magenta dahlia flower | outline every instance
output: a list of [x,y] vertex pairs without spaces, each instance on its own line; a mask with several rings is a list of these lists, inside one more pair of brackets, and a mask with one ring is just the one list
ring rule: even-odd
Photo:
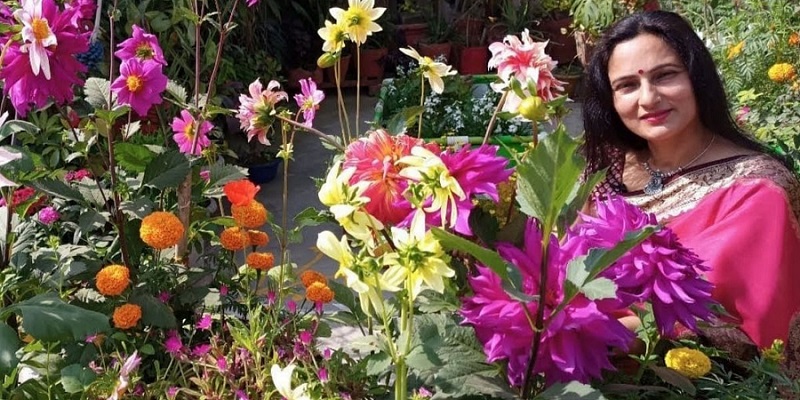
[[[174,132],[173,139],[178,145],[181,152],[185,154],[200,155],[204,149],[210,145],[210,141],[207,134],[213,127],[213,124],[205,120],[198,128],[198,123],[189,111],[182,109],[180,117],[176,116],[173,120],[171,126]],[[194,144],[194,149],[191,148]]]
[[303,114],[304,124],[307,126],[311,126],[315,117],[316,112],[319,108],[319,104],[324,100],[325,96],[324,92],[317,89],[317,84],[310,78],[299,80],[301,88],[301,93],[294,96],[298,106]]
[[163,100],[161,95],[166,89],[168,81],[167,77],[162,73],[162,65],[154,61],[142,61],[136,58],[131,58],[122,62],[120,69],[120,76],[111,84],[111,89],[118,97],[118,103],[123,104],[130,105],[133,110],[141,116],[146,116],[150,108],[156,104],[160,104]]
[[[711,307],[716,302],[710,297],[714,286],[701,275],[710,269],[693,252],[682,245],[673,231],[663,227],[624,255],[601,274],[617,283],[618,288],[616,300],[600,302],[603,309],[625,308],[636,302],[651,302],[658,327],[663,335],[672,335],[677,321],[686,327],[696,331],[696,321],[713,319]],[[564,244],[568,254],[575,255],[586,254],[590,248],[609,248],[622,240],[627,232],[640,229],[648,225],[657,225],[655,214],[647,214],[618,196],[596,203],[597,217],[582,214],[578,223],[574,225]]]
[[[580,295],[569,303],[565,309],[551,318],[545,320],[545,329],[534,369],[535,373],[543,373],[549,383],[574,380],[585,382],[600,376],[603,369],[614,370],[609,360],[609,346],[626,349],[635,335],[615,319],[601,312],[594,303]],[[501,278],[490,269],[480,266],[477,275],[469,279],[474,295],[463,298],[461,313],[465,323],[473,326],[479,340],[483,343],[488,362],[508,360],[508,381],[515,386],[521,386],[527,369],[534,332],[529,319],[536,315],[538,302],[532,301],[524,304],[512,298],[505,292]],[[498,244],[497,249],[502,257],[518,268],[523,279],[522,290],[527,295],[538,295],[539,291],[542,236],[535,220],[530,219],[526,226],[523,247],[518,248],[510,244]],[[548,251],[546,292],[544,297],[545,307],[545,316],[549,316],[563,299],[566,265],[560,261],[565,259],[555,237],[552,237]]]
[[154,61],[166,67],[167,63],[162,50],[159,45],[157,37],[155,35],[147,33],[135,23],[132,28],[133,29],[132,36],[118,45],[119,50],[114,53],[117,57],[124,61],[132,58],[136,58],[142,61]]
[[271,128],[274,121],[273,113],[277,103],[283,100],[287,100],[288,96],[286,92],[278,90],[281,86],[277,81],[273,80],[269,82],[265,91],[259,79],[256,79],[248,88],[250,96],[243,94],[239,96],[240,106],[236,115],[240,121],[241,128],[247,132],[248,142],[255,137],[264,145],[269,145],[270,143],[267,138],[267,134]]
[[41,108],[51,100],[59,104],[65,104],[72,100],[74,95],[73,86],[83,84],[82,74],[87,70],[74,56],[88,50],[88,34],[81,33],[75,22],[76,9],[60,10],[53,0],[22,0],[22,7],[14,13],[14,17],[22,24],[21,41],[12,41],[6,52],[0,72],[0,77],[4,82],[4,93],[10,97],[13,105],[20,117],[24,117],[32,107]]

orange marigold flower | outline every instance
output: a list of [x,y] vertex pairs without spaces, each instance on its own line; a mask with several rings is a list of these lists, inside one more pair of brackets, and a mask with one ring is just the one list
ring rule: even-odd
[[232,205],[231,208],[232,215],[235,221],[240,225],[252,229],[261,227],[266,223],[268,214],[266,208],[258,201],[253,200],[245,205]]
[[246,258],[246,263],[252,268],[259,270],[268,270],[274,266],[274,254],[267,252],[253,252],[248,254]]
[[800,35],[796,32],[792,32],[794,33],[791,33],[788,40],[788,44],[794,46],[800,46]]
[[770,67],[768,71],[769,79],[777,83],[780,83],[792,81],[796,77],[796,72],[794,66],[790,64],[786,63],[778,63]]
[[130,272],[128,268],[121,265],[114,264],[102,268],[96,275],[96,286],[99,292],[105,296],[117,296],[123,293],[127,288],[129,284]]
[[141,318],[142,316],[142,311],[139,305],[129,303],[118,307],[114,310],[113,317],[114,326],[121,329],[129,329],[135,327]]
[[223,190],[229,201],[234,205],[246,205],[252,201],[257,193],[260,189],[260,186],[255,185],[247,179],[243,179],[227,183],[228,184],[224,185]]
[[246,246],[250,244],[248,233],[239,227],[227,227],[220,235],[220,241],[223,248],[233,251],[243,250]]
[[307,288],[317,281],[326,285],[327,285],[327,278],[322,274],[316,271],[310,270],[306,270],[299,276],[305,288]]
[[250,244],[254,246],[266,246],[269,242],[269,238],[268,234],[262,231],[253,230],[249,230],[248,233]]
[[306,297],[309,301],[323,303],[329,303],[333,300],[334,296],[333,292],[328,286],[323,283],[319,282],[313,282],[306,290]]
[[184,234],[184,228],[178,217],[169,212],[156,211],[143,218],[140,230],[140,236],[143,241],[152,248],[161,250],[171,247],[177,244]]

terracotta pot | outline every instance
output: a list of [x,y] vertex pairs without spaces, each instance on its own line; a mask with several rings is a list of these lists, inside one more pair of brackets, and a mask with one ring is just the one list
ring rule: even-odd
[[486,74],[488,71],[489,52],[487,46],[483,46],[479,47],[468,47],[461,49],[460,53],[458,70],[461,75]]
[[565,88],[564,94],[570,98],[574,100],[580,98],[580,86],[582,81],[583,75],[581,74],[559,74],[558,72],[554,72],[554,77],[557,79],[566,83],[564,86]]
[[542,22],[538,28],[549,42],[545,52],[561,65],[570,63],[577,56],[576,40],[569,33],[569,28],[573,20],[571,16],[556,20],[547,20]]
[[[341,57],[340,64],[340,82],[344,82],[346,80],[347,74],[349,71],[352,55],[348,54]],[[325,69],[325,77],[327,81],[334,84],[336,83],[335,74],[335,66],[331,67]]]
[[[378,49],[361,49],[360,71],[361,79],[374,80],[379,80],[383,79],[384,71],[384,60],[389,50],[385,48],[380,48]],[[353,57],[353,62],[357,62],[356,57]]]
[[464,19],[460,19],[456,24],[456,32],[465,39],[467,46],[477,46],[481,41],[485,23],[484,20],[476,18],[466,18]]
[[576,31],[574,34],[577,52],[577,56],[580,61],[584,66],[588,66],[595,48],[595,42],[596,38],[588,33],[580,31]]
[[289,70],[287,74],[287,86],[295,88],[300,87],[299,82],[300,80],[308,78],[312,78],[315,83],[319,85],[323,82],[324,74],[322,68],[317,68],[313,71],[309,71],[299,67]]
[[428,33],[428,23],[417,23],[413,24],[405,24],[396,26],[402,34],[405,41],[406,47],[411,46],[416,47],[420,41],[427,37]]
[[427,44],[420,42],[418,48],[419,46],[419,53],[424,56],[431,57],[429,58],[435,59],[440,56],[444,56],[445,60],[445,64],[449,62],[451,55],[452,48],[452,44],[448,42],[444,43]]

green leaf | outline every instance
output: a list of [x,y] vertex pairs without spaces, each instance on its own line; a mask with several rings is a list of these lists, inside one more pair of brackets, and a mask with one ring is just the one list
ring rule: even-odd
[[66,392],[72,394],[85,392],[89,385],[96,380],[97,376],[93,371],[78,364],[71,364],[61,370],[61,384]]
[[139,348],[139,352],[142,354],[147,355],[153,355],[155,354],[155,350],[152,344],[148,343],[143,345]]
[[669,368],[653,365],[647,366],[654,371],[659,378],[672,385],[682,390],[693,397],[696,393],[696,388],[691,380],[676,371]]
[[185,104],[187,100],[187,90],[182,86],[173,80],[169,80],[166,90],[169,95],[175,100],[179,103]]
[[115,159],[119,165],[127,170],[137,173],[144,172],[149,163],[157,156],[144,145],[135,144],[126,142],[114,144],[114,151]]
[[23,329],[35,338],[45,342],[66,341],[77,341],[84,340],[87,336],[101,332],[108,332],[110,328],[107,315],[81,308],[64,302],[54,293],[45,293],[12,305],[4,310],[0,314],[7,312],[15,312],[22,316]]
[[173,150],[160,154],[146,167],[142,184],[145,186],[149,186],[162,190],[169,187],[176,187],[183,182],[190,170],[190,163],[183,154]]
[[379,352],[377,353],[371,354],[366,357],[366,373],[373,376],[377,375],[381,375],[388,371],[392,363],[391,357],[387,353],[383,352]]
[[386,125],[386,130],[393,135],[397,135],[406,132],[408,126],[416,126],[420,115],[424,111],[424,107],[420,106],[410,106],[412,107],[407,107],[401,110],[390,119]]
[[345,306],[353,313],[354,317],[362,321],[366,319],[366,316],[361,308],[359,300],[352,290],[351,290],[346,286],[334,280],[329,280],[328,285],[334,293],[334,297],[335,301]]
[[168,306],[149,294],[137,293],[131,297],[130,302],[139,305],[142,309],[142,315],[141,324],[160,328],[171,329],[177,327],[177,322],[172,311]]
[[127,201],[123,201],[120,205],[120,209],[126,214],[135,218],[142,219],[146,216],[150,214],[155,207],[153,201],[146,197],[138,197],[133,200]]
[[535,397],[535,399],[548,400],[606,400],[602,393],[593,388],[589,385],[574,381],[567,383],[557,383]]
[[311,226],[318,226],[325,223],[333,221],[329,212],[325,210],[318,210],[313,207],[308,207],[300,212],[293,218],[297,228],[301,228]]
[[587,202],[592,191],[606,176],[606,169],[590,175],[583,184],[579,182],[575,184],[567,202],[561,212],[559,219],[559,232],[566,232],[569,226],[576,220],[578,213]]
[[485,211],[479,207],[475,207],[470,213],[468,222],[473,234],[479,238],[481,242],[490,247],[494,247],[499,228],[499,223],[496,217]]
[[560,212],[569,199],[575,184],[579,181],[583,168],[583,162],[576,152],[579,144],[569,136],[563,126],[559,125],[555,131],[549,135],[523,160],[518,164],[517,197],[522,212],[541,221],[544,233],[551,231]]
[[11,327],[0,321],[0,376],[10,374],[20,362],[15,353],[22,343],[19,339],[16,332]]
[[220,187],[232,181],[243,179],[247,176],[243,168],[227,164],[212,164],[209,169],[209,187],[215,188]]
[[2,141],[16,133],[24,131],[31,135],[36,135],[39,130],[38,126],[30,122],[22,120],[9,120],[4,123],[0,129],[0,141]]
[[87,208],[78,216],[78,225],[82,233],[86,234],[90,232],[103,227],[109,221],[109,217],[108,213],[101,213],[92,208]]
[[77,190],[72,188],[63,181],[51,179],[41,179],[30,184],[40,191],[41,191],[56,197],[83,203],[86,201],[82,194]]
[[607,278],[599,277],[585,284],[581,290],[589,300],[598,300],[612,298],[616,297],[617,286],[614,282]]
[[431,231],[445,249],[462,251],[466,252],[491,269],[505,280],[508,279],[508,274],[505,260],[497,253],[489,249],[483,247],[468,240],[448,232],[440,228],[431,228]]
[[86,96],[85,100],[95,108],[98,109],[110,109],[108,102],[110,91],[110,84],[108,80],[95,77],[89,77],[84,84],[84,93]]

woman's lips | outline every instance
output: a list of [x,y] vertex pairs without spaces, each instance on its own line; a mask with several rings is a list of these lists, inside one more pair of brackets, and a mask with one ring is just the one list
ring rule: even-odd
[[663,111],[656,112],[644,114],[641,118],[642,120],[650,124],[659,124],[665,121],[669,114],[670,114],[670,110],[665,110]]

